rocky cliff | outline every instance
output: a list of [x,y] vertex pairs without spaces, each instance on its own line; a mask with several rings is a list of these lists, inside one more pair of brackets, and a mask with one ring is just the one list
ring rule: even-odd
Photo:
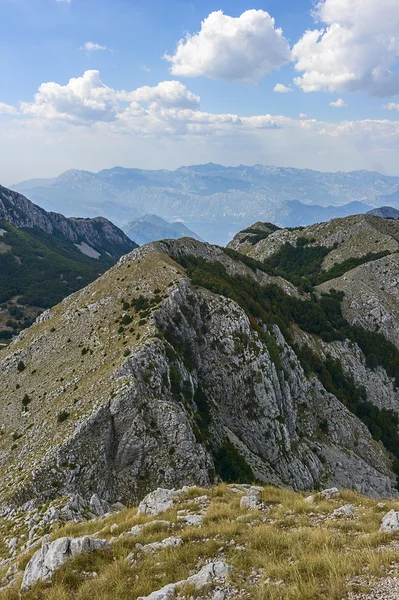
[[[95,493],[108,502],[122,501],[131,504],[156,487],[178,487],[184,484],[209,484],[218,480],[249,482],[256,480],[299,489],[314,489],[338,484],[374,496],[396,495],[399,397],[397,372],[399,351],[392,336],[390,341],[365,320],[360,327],[345,316],[346,306],[341,293],[329,291],[336,283],[324,283],[328,292],[282,276],[283,270],[230,250],[187,239],[149,244],[125,256],[108,272],[46,313],[0,354],[0,450],[1,502],[21,504],[34,497],[49,499],[75,492],[87,498]],[[320,226],[319,246],[322,240],[341,261],[349,256],[358,260],[366,238],[363,230],[378,222],[346,218],[338,229],[335,223]],[[391,256],[377,260],[394,260],[397,247],[396,234],[384,223],[372,227],[373,240],[382,240],[377,247]],[[306,231],[288,233],[266,225],[265,237],[250,247],[260,254],[269,238],[276,256],[282,240],[303,237]],[[317,246],[316,232],[313,237],[291,248],[306,251],[308,243]],[[329,268],[332,259],[322,250],[324,264]],[[348,252],[349,237],[354,249]]]
[[121,230],[105,218],[99,217],[91,219],[75,218],[67,218],[60,214],[51,212],[47,212],[20,194],[0,186],[0,221],[4,220],[18,228],[36,228],[48,234],[61,236],[72,242],[85,254],[89,252],[87,245],[92,249],[91,256],[96,257],[102,254],[117,258],[137,247]]

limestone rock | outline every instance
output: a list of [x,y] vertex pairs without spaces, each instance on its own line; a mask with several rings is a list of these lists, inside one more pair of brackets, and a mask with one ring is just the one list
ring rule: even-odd
[[262,505],[261,494],[263,488],[256,486],[251,486],[248,491],[248,495],[242,497],[240,501],[240,508],[254,509],[259,507]]
[[105,550],[109,548],[109,543],[105,540],[93,538],[85,536],[80,538],[60,538],[52,542],[44,542],[42,546],[33,556],[26,567],[22,582],[21,589],[25,590],[33,586],[36,582],[50,579],[58,568],[59,568],[70,558],[78,554],[100,550]]
[[196,588],[198,590],[205,586],[215,582],[220,582],[225,580],[228,574],[232,571],[232,567],[224,562],[220,561],[214,561],[216,562],[211,562],[206,565],[196,574],[192,576],[187,579],[187,583],[193,584]]
[[179,546],[183,544],[182,538],[178,537],[170,537],[158,542],[150,543],[142,547],[141,550],[146,553],[159,551],[169,547],[175,547]]
[[350,504],[347,504],[343,506],[338,508],[333,511],[331,516],[333,517],[344,518],[353,518],[355,515],[355,511],[354,506]]
[[156,591],[145,597],[140,597],[136,600],[170,600],[175,597],[177,586],[176,584],[168,584],[161,589]]
[[176,490],[172,490],[159,488],[149,494],[143,499],[139,505],[138,510],[138,514],[145,514],[153,516],[164,512],[173,506],[173,502],[178,493]]
[[393,532],[399,530],[399,512],[392,509],[383,517],[380,529],[381,532]]

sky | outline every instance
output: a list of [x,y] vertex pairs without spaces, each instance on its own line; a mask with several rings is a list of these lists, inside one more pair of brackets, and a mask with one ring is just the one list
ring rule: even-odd
[[51,177],[72,168],[96,171],[115,166],[155,169],[210,162],[231,165],[258,163],[329,171],[367,169],[399,176],[399,0],[251,0],[0,0],[0,184],[9,185],[31,178]]

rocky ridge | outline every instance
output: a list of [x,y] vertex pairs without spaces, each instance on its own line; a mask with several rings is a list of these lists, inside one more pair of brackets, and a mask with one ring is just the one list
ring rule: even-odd
[[46,211],[33,203],[21,194],[0,186],[0,220],[4,220],[18,228],[36,228],[50,235],[60,235],[72,242],[84,254],[94,250],[91,254],[94,258],[102,255],[117,258],[137,247],[121,230],[105,218],[99,217],[91,219],[77,218],[67,218],[60,214]]
[[[137,502],[153,488],[198,484],[207,486],[222,477],[243,478],[303,489],[340,485],[374,496],[391,496],[397,494],[391,454],[358,417],[312,373],[306,372],[297,347],[282,325],[257,322],[237,301],[197,284],[183,265],[186,259],[218,269],[231,279],[285,292],[284,297],[307,303],[311,297],[281,277],[269,275],[241,257],[195,240],[184,239],[150,244],[124,257],[110,271],[45,314],[0,354],[0,418],[2,425],[0,474],[3,484],[0,494],[1,502],[20,506],[35,496],[46,502],[70,494],[80,494],[88,500],[94,493],[108,502]],[[391,378],[382,367],[371,369],[357,343],[342,341],[327,342],[293,324],[296,340],[308,343],[323,361],[329,356],[345,357],[346,370],[365,387],[368,401],[380,409],[398,410],[398,393]],[[355,219],[352,232],[363,240],[364,223]],[[382,238],[394,248],[396,239],[382,232]],[[347,229],[354,223],[349,217]]]

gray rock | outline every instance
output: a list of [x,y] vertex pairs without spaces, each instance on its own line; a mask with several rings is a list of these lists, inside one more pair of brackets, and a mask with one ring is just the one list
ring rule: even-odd
[[161,589],[145,597],[140,597],[136,600],[170,600],[175,596],[179,587],[188,583],[193,584],[197,591],[206,586],[215,582],[224,582],[227,576],[232,570],[232,566],[220,561],[216,561],[207,564],[197,573],[185,580],[180,581],[176,583],[165,586]]
[[187,579],[187,583],[193,584],[196,588],[198,590],[214,582],[224,582],[227,576],[232,570],[231,566],[221,561],[214,561],[216,562],[211,562],[206,565],[196,574],[192,576]]
[[178,494],[177,490],[173,490],[167,489],[159,488],[149,494],[143,499],[139,505],[138,510],[138,514],[157,515],[167,510],[173,506],[174,500]]
[[179,521],[184,521],[187,525],[192,526],[199,526],[201,525],[203,521],[203,517],[201,515],[195,514],[189,514],[187,515],[179,515],[178,518]]
[[253,509],[259,508],[262,505],[261,494],[264,488],[257,486],[251,486],[248,491],[248,495],[242,497],[240,501],[240,508]]
[[333,511],[331,516],[333,517],[344,518],[353,518],[355,515],[355,510],[354,506],[350,504],[347,504],[343,506],[338,508]]
[[169,547],[175,547],[179,546],[183,544],[182,538],[178,537],[170,537],[165,539],[160,542],[155,542],[144,545],[140,550],[146,553],[159,551]]
[[327,499],[329,499],[337,497],[339,495],[339,491],[338,488],[334,487],[332,488],[326,489],[320,492],[320,495]]
[[380,532],[393,532],[399,530],[399,512],[392,509],[382,518],[382,522],[380,528]]
[[33,556],[26,567],[22,581],[21,590],[25,590],[33,586],[36,582],[50,579],[58,568],[59,568],[70,558],[78,554],[100,550],[105,550],[109,548],[109,543],[105,540],[85,536],[80,538],[60,538],[52,542],[45,541],[42,546]]
[[145,597],[138,597],[138,600],[170,600],[175,597],[177,586],[176,584],[171,584],[164,586],[161,590],[156,591]]

